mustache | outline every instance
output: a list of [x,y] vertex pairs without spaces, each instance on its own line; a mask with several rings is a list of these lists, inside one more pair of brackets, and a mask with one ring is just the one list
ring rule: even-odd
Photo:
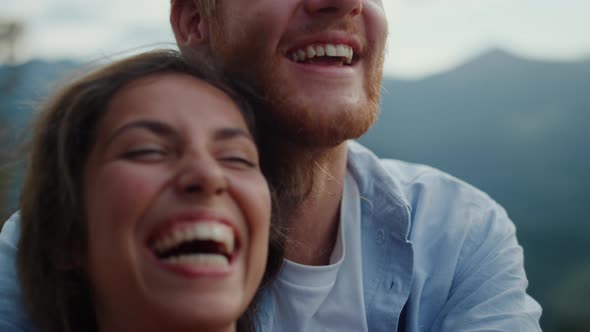
[[313,35],[328,32],[338,32],[353,36],[359,40],[364,51],[368,46],[368,41],[366,35],[361,28],[361,24],[355,21],[351,17],[346,19],[340,19],[332,21],[328,20],[316,20],[304,26],[298,34],[299,35]]

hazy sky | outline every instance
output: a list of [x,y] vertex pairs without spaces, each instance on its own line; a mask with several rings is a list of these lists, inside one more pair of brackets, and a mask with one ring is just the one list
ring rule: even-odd
[[[569,60],[590,56],[590,0],[383,0],[389,20],[390,28],[386,66],[386,74],[407,77],[418,77],[448,68],[491,47],[500,47],[519,54],[531,57]],[[0,18],[17,18],[28,24],[21,44],[21,61],[36,57],[52,58],[78,58],[85,61],[155,43],[161,46],[172,46],[173,39],[168,22],[169,0],[0,0]]]

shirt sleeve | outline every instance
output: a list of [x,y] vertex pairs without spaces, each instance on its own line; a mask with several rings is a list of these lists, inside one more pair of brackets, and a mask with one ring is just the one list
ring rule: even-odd
[[18,212],[10,217],[4,225],[0,234],[0,331],[9,332],[35,331],[31,321],[26,312],[21,301],[20,287],[18,281],[16,269],[16,262],[17,244],[19,236],[19,215]]
[[539,304],[526,293],[528,282],[524,268],[523,248],[517,242],[515,227],[503,209],[496,204],[482,214],[481,218],[470,224],[470,229],[461,252],[448,299],[433,326],[433,331],[504,331],[508,332],[519,331],[541,331],[539,321],[542,310]]

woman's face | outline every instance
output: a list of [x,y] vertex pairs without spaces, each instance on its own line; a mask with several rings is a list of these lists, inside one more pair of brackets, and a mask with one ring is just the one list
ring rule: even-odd
[[96,143],[86,163],[84,178],[84,197],[88,231],[88,256],[86,268],[93,288],[99,325],[102,330],[140,331],[159,330],[180,330],[196,325],[204,330],[231,325],[243,312],[255,292],[265,269],[270,215],[270,196],[267,183],[258,166],[258,152],[243,117],[231,99],[221,91],[202,81],[187,75],[169,73],[151,76],[132,82],[114,96],[98,126]]

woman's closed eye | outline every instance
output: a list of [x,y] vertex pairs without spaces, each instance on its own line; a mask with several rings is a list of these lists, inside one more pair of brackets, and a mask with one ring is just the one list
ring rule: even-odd
[[220,161],[229,166],[235,168],[246,168],[248,169],[257,167],[257,163],[249,158],[245,156],[239,155],[229,155],[219,158]]
[[155,146],[147,146],[141,147],[131,148],[124,152],[122,156],[123,158],[135,161],[142,161],[147,162],[158,161],[163,159],[167,157],[168,153],[164,148]]

